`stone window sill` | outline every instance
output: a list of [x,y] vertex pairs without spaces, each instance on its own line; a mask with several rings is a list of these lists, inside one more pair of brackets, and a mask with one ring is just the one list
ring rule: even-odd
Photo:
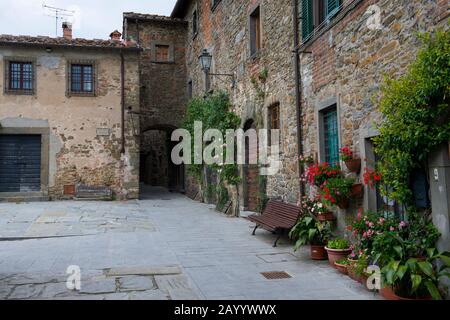
[[79,93],[81,92],[70,92],[66,95],[69,97],[96,97],[96,95],[95,93],[83,92]]
[[172,65],[176,63],[173,61],[151,61],[151,63],[157,64],[168,65]]
[[35,95],[35,91],[33,90],[13,90],[7,89],[4,91],[5,95],[18,95],[31,96]]

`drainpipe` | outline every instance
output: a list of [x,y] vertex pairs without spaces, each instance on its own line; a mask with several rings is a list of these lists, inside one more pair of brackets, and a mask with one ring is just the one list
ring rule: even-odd
[[[293,27],[294,37],[294,60],[295,82],[295,96],[296,106],[297,128],[297,135],[298,155],[299,159],[303,154],[302,131],[302,105],[301,101],[302,97],[301,88],[300,59],[299,50],[299,20],[298,15],[299,11],[298,2],[297,0],[292,0]],[[300,194],[302,198],[305,194],[305,185],[303,181],[301,181],[304,171],[303,164],[302,166],[298,160],[298,168],[300,183]]]
[[125,154],[125,61],[123,51],[120,52],[121,62],[121,154]]

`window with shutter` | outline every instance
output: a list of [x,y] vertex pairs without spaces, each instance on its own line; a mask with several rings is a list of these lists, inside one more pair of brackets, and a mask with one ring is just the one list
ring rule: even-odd
[[339,163],[339,141],[338,130],[337,111],[336,106],[334,106],[322,112],[322,127],[324,131],[322,136],[323,140],[324,157],[325,161],[329,163],[334,165]]
[[260,50],[261,48],[261,24],[260,11],[260,7],[258,7],[251,13],[250,18],[250,54],[252,57],[256,55]]
[[326,19],[330,19],[340,10],[340,6],[341,2],[340,0],[326,0],[326,4],[325,9]]
[[156,61],[159,62],[169,62],[169,52],[170,48],[169,45],[157,45],[155,46],[156,54]]
[[302,2],[301,8],[302,12],[301,20],[302,22],[302,37],[304,42],[310,38],[312,34],[314,28],[313,21],[313,0],[301,0]]

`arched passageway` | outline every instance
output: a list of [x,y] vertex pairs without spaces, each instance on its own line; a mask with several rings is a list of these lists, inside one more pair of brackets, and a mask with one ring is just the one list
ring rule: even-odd
[[156,187],[163,187],[175,192],[185,192],[185,171],[183,165],[175,165],[172,161],[171,156],[171,152],[176,143],[171,141],[172,132],[177,128],[170,126],[160,125],[145,128],[141,133],[140,176],[140,182],[145,185]]

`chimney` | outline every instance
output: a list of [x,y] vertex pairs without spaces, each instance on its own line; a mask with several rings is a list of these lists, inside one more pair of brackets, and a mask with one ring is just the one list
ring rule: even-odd
[[122,34],[117,30],[116,30],[114,31],[110,34],[110,37],[113,42],[114,41],[120,41],[121,39]]
[[63,22],[62,26],[63,30],[63,37],[68,40],[72,40],[72,24],[68,22]]

